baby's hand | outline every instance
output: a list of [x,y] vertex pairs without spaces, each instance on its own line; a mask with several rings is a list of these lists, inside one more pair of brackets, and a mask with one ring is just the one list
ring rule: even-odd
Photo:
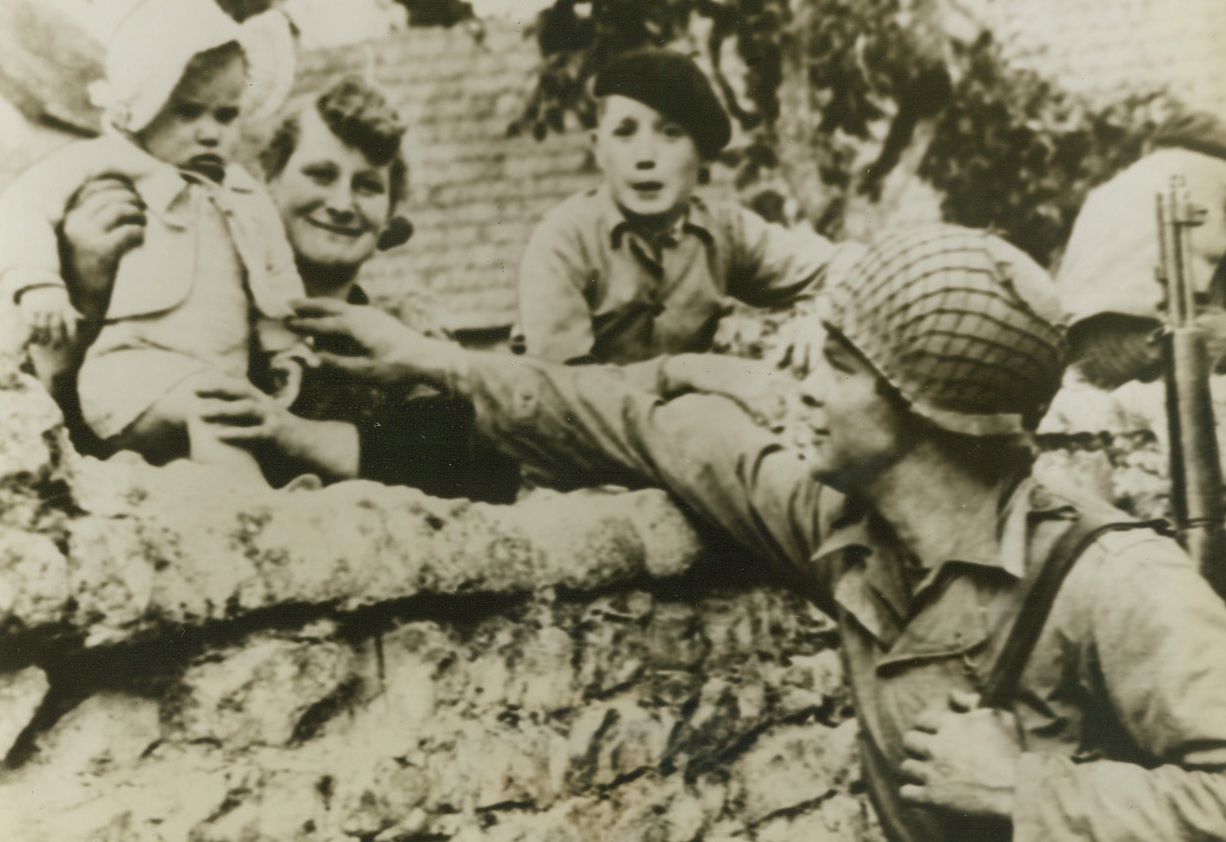
[[23,322],[29,331],[28,341],[33,344],[55,347],[61,347],[72,343],[76,339],[78,323],[83,317],[72,305],[66,287],[50,285],[31,288],[22,293],[18,303],[18,308]]

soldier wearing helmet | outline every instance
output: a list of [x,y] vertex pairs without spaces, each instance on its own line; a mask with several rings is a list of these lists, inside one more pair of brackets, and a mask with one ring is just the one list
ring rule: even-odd
[[[1032,474],[1029,439],[1061,379],[1065,346],[1053,282],[1030,258],[994,236],[950,225],[898,232],[830,268],[822,354],[801,387],[807,414],[800,443],[787,447],[724,397],[694,394],[667,401],[636,391],[616,369],[577,368],[475,353],[416,335],[388,317],[327,302],[300,306],[295,328],[307,334],[348,336],[366,350],[362,357],[327,357],[329,363],[384,382],[425,375],[473,399],[481,426],[508,452],[546,467],[586,471],[592,481],[663,486],[707,525],[720,528],[836,620],[858,715],[864,778],[887,837],[898,842],[929,840],[1226,839],[1226,659],[1226,608],[1173,540],[1147,528],[1089,529],[1092,523],[1123,525],[1127,517],[1100,501],[1047,485]],[[1031,593],[1054,593],[1046,614],[1035,613]],[[1062,584],[1048,572],[1067,568]]]
[[1086,382],[1109,391],[1132,380],[1151,381],[1162,375],[1161,343],[1156,340],[1165,315],[1164,288],[1154,277],[1160,259],[1154,195],[1165,192],[1176,175],[1185,180],[1191,203],[1204,213],[1202,224],[1191,231],[1189,261],[1184,269],[1198,301],[1199,324],[1208,332],[1214,357],[1219,357],[1226,347],[1226,124],[1212,114],[1194,112],[1172,119],[1156,133],[1149,153],[1091,192],[1079,212],[1057,274],[1063,305],[1070,322],[1070,363]]

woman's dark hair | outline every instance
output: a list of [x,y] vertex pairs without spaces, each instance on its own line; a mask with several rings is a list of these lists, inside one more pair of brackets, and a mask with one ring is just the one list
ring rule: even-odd
[[[405,128],[400,117],[381,92],[358,76],[344,76],[321,95],[315,103],[317,112],[336,137],[348,145],[360,150],[371,163],[377,166],[391,164],[389,189],[390,207],[393,212],[407,194],[408,171],[400,150]],[[260,153],[260,161],[266,177],[270,179],[281,173],[297,145],[300,134],[300,112],[296,112],[284,120],[265,149]]]

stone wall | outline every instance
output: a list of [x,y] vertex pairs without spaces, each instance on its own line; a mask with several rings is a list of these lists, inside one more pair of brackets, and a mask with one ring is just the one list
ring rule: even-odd
[[518,840],[873,839],[873,824],[857,783],[852,722],[829,620],[802,601],[754,575],[749,559],[700,536],[660,491],[541,493],[505,507],[431,499],[415,491],[350,481],[318,491],[276,492],[238,488],[210,470],[180,462],[161,470],[122,457],[105,463],[80,457],[67,445],[56,408],[34,381],[12,374],[0,386],[0,739],[8,761],[0,777],[0,825],[23,840]]

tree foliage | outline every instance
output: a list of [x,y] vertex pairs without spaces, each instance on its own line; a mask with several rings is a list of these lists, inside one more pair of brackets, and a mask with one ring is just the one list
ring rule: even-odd
[[[569,114],[586,127],[594,126],[595,112],[586,84],[604,63],[620,52],[651,44],[665,46],[686,39],[703,50],[730,111],[747,141],[725,154],[725,162],[738,168],[738,186],[750,186],[780,165],[792,148],[780,140],[783,127],[802,141],[804,160],[785,175],[815,175],[826,197],[819,207],[811,205],[810,222],[827,233],[838,233],[847,200],[856,193],[874,201],[925,123],[930,140],[917,173],[943,193],[943,212],[949,221],[995,229],[1043,262],[1050,262],[1062,246],[1087,189],[1139,155],[1142,141],[1153,129],[1143,115],[1154,96],[1137,96],[1109,108],[1093,108],[1045,78],[1010,68],[988,34],[965,45],[947,35],[934,3],[912,0],[629,0],[557,0],[538,16],[535,33],[542,58],[537,83],[521,116],[509,128],[511,134],[528,131],[539,139],[564,128]],[[801,120],[780,105],[789,85],[797,87],[812,119]],[[876,158],[865,166],[857,150],[874,148]]]
[[1011,71],[999,61],[997,46],[985,34],[965,54],[965,75],[934,128],[934,134],[920,164],[919,174],[942,192],[945,217],[969,226],[995,228],[1005,233],[1012,242],[1042,261],[1048,261],[1062,248],[1087,191],[1136,159],[1155,127],[1147,115],[1158,96],[1154,93],[1131,95],[1108,107],[1095,109],[1033,72]]
[[[668,46],[695,30],[700,19],[707,25],[706,47],[714,66],[715,78],[731,114],[747,130],[769,122],[777,116],[781,60],[781,38],[789,15],[786,0],[646,0],[558,0],[538,16],[535,32],[542,59],[538,83],[522,116],[510,127],[513,134],[529,129],[540,140],[551,130],[561,131],[567,113],[575,114],[583,126],[591,128],[595,121],[595,110],[584,86],[605,62],[622,52],[650,45]],[[742,82],[745,95],[738,95],[722,72],[722,53],[729,43],[735,48],[745,69]]]

